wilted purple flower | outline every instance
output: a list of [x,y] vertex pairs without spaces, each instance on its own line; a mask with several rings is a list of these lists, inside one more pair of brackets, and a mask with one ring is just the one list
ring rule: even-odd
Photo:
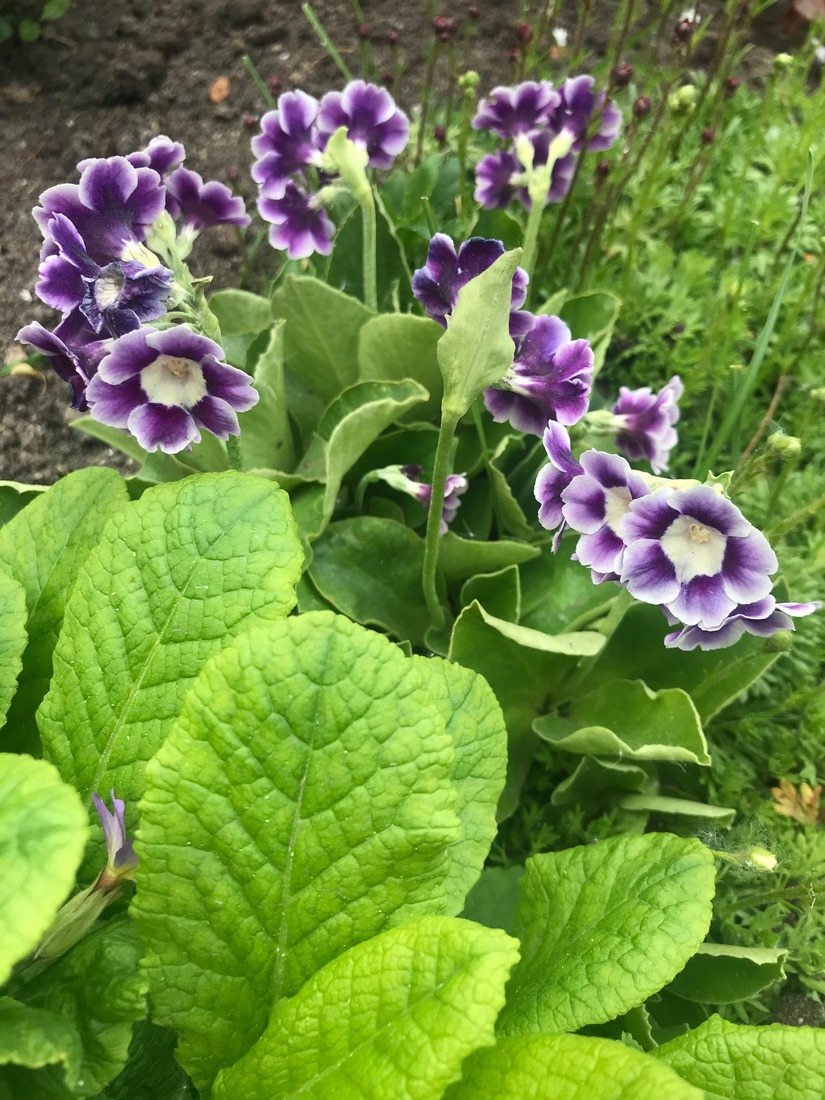
[[610,410],[623,421],[616,437],[616,445],[631,460],[647,458],[655,474],[667,469],[670,451],[679,439],[674,426],[678,421],[680,413],[677,403],[684,389],[679,376],[673,376],[656,395],[649,386],[634,390],[621,386],[619,398]]
[[504,140],[515,138],[518,134],[529,134],[538,128],[547,126],[554,110],[563,102],[561,96],[548,81],[535,82],[526,81],[514,87],[495,87],[489,96],[481,101],[478,112],[472,121],[472,128],[489,130]]
[[631,501],[646,496],[650,491],[644,479],[633,471],[625,460],[619,456],[589,449],[580,456],[581,471],[560,493],[563,504],[562,513],[567,526],[581,534],[575,550],[576,559],[593,570],[593,581],[618,580],[621,569],[625,543],[620,532],[620,522],[630,509]]
[[222,439],[240,432],[236,413],[250,409],[259,399],[247,374],[222,362],[223,351],[220,346],[183,324],[161,331],[147,326],[117,339],[89,383],[86,394],[92,417],[101,423],[128,430],[145,450],[176,453],[199,440],[201,427]]
[[275,248],[286,250],[290,259],[300,259],[317,252],[323,255],[330,255],[335,228],[324,208],[295,184],[289,181],[281,198],[271,199],[263,196],[258,199],[258,209],[264,219],[272,224],[268,233],[270,242]]
[[184,231],[192,237],[213,226],[222,225],[235,225],[241,227],[249,225],[251,220],[246,211],[243,199],[234,195],[226,185],[218,181],[204,182],[200,174],[185,168],[178,168],[168,177],[166,205],[168,213],[176,220],[182,221]]
[[[698,626],[687,626],[664,637],[667,648],[676,648],[687,651],[697,648],[707,651],[726,647],[735,643],[746,633],[762,637],[768,637],[782,630],[795,630],[791,616],[802,617],[812,613],[822,605],[819,601],[804,603],[777,603],[771,594],[761,599],[735,608],[715,630],[705,629]],[[673,623],[673,616],[667,615]]]
[[252,177],[258,184],[263,197],[278,199],[282,197],[291,178],[320,163],[320,151],[325,142],[317,131],[318,101],[313,97],[299,90],[279,96],[277,109],[266,113],[261,120],[262,133],[252,139],[252,149],[257,159],[251,170]]
[[110,796],[114,812],[110,811],[103,800],[97,793],[93,793],[93,800],[103,829],[107,850],[107,867],[103,874],[109,873],[107,878],[120,880],[134,877],[134,872],[140,863],[133,847],[133,838],[126,840],[125,829],[125,802],[115,797],[114,789],[110,789]]
[[86,389],[100,361],[107,352],[111,341],[102,339],[90,329],[85,317],[77,309],[64,318],[51,333],[38,322],[34,322],[23,328],[17,333],[16,340],[29,344],[48,358],[55,372],[70,385],[72,407],[80,411],[87,411]]
[[484,402],[496,422],[508,421],[518,430],[541,436],[550,419],[569,426],[581,419],[587,409],[592,382],[593,352],[585,339],[572,341],[569,327],[558,316],[530,316],[532,326],[517,344],[513,365],[496,386],[484,390]]
[[[446,329],[448,316],[456,306],[460,289],[491,266],[505,251],[502,241],[477,237],[471,238],[462,244],[457,251],[453,240],[444,233],[437,233],[431,239],[425,266],[415,271],[412,281],[412,292],[430,318]],[[514,275],[511,302],[511,336],[526,331],[529,315],[518,311],[525,300],[528,277],[523,268],[517,268]]]
[[[126,159],[135,167],[148,167],[154,170],[163,178],[180,166],[185,161],[185,152],[184,147],[181,143],[173,141],[165,135],[158,135],[150,140],[149,144],[142,150],[127,155]],[[82,162],[78,167],[82,171],[83,165],[88,162]]]
[[67,315],[78,307],[95,332],[103,337],[120,335],[138,328],[142,322],[155,320],[164,314],[172,283],[172,272],[157,263],[148,267],[138,262],[116,260],[101,267],[88,253],[83,240],[73,223],[64,214],[56,214],[48,221],[51,239],[58,251],[42,260],[36,290],[42,301]]
[[[445,481],[445,490],[439,532],[443,536],[453,521],[461,502],[459,498],[470,486],[465,474],[449,474]],[[423,470],[420,465],[412,464],[400,468],[399,472],[407,479],[408,485],[403,488],[421,502],[425,509],[429,509],[432,495],[432,485],[419,481]],[[396,487],[402,487],[398,482],[392,481]]]
[[346,127],[348,139],[367,150],[369,166],[384,169],[390,168],[395,158],[404,148],[409,136],[409,125],[406,115],[399,110],[390,94],[385,89],[361,80],[353,80],[340,92],[329,92],[322,98],[318,115],[318,128],[321,135],[327,139],[340,127]]
[[591,76],[585,75],[567,79],[560,90],[562,100],[550,118],[549,127],[556,134],[566,132],[575,137],[572,152],[579,152],[584,146],[584,138],[594,116],[598,116],[598,127],[587,143],[588,151],[603,151],[611,147],[618,137],[622,118],[621,113],[612,102],[605,103],[606,97],[604,91],[597,94],[592,91],[596,80]]
[[645,602],[663,605],[680,623],[716,631],[738,606],[752,604],[768,595],[772,586],[769,575],[778,569],[776,556],[762,533],[755,529],[734,504],[706,485],[685,489],[661,489],[631,503],[630,512],[620,520],[619,531],[626,544],[620,580],[633,596]]
[[557,549],[560,537],[566,527],[564,518],[562,493],[575,477],[584,473],[584,468],[573,456],[567,431],[560,423],[550,421],[544,431],[542,440],[550,461],[539,472],[536,480],[534,494],[540,506],[538,516],[540,524],[546,529],[551,531],[559,528],[553,544],[554,551]]

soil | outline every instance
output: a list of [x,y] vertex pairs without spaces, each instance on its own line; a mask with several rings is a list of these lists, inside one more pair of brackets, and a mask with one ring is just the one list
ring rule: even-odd
[[[162,132],[185,144],[188,165],[206,178],[227,179],[237,174],[237,189],[251,201],[249,140],[265,107],[241,60],[248,52],[264,78],[278,77],[282,91],[299,86],[317,95],[342,84],[340,75],[301,12],[299,0],[114,0],[75,0],[67,16],[45,27],[44,38],[34,43],[7,42],[0,47],[0,125],[6,162],[5,197],[0,214],[0,349],[8,363],[21,357],[12,340],[19,326],[33,319],[52,327],[56,317],[34,297],[40,235],[29,213],[45,187],[76,178],[75,165],[82,158],[123,154],[143,147],[151,137]],[[0,378],[0,479],[49,484],[72,469],[91,464],[127,465],[114,451],[68,427],[66,385],[55,377],[16,373]],[[416,0],[361,0],[378,71],[395,70],[394,94],[406,108],[416,102],[430,30],[431,4]],[[487,0],[470,37],[458,33],[461,67],[479,70],[483,88],[514,79],[509,58],[522,5],[516,0]],[[198,243],[194,264],[200,274],[212,274],[216,288],[237,283],[242,260],[235,233],[212,230]],[[358,27],[352,4],[343,0],[315,0],[314,10],[354,72],[360,73]],[[774,7],[757,24],[757,45],[748,64],[756,77],[770,67],[772,52],[794,46],[786,39],[777,40],[779,20]],[[466,5],[448,1],[438,5],[439,12],[467,25]],[[594,54],[604,50],[610,28],[609,19],[587,39]],[[209,93],[220,76],[229,80],[228,96],[215,103]],[[7,0],[6,6],[16,12],[42,6],[35,0]],[[562,4],[563,25],[574,26],[574,3]],[[399,34],[395,51],[386,37],[391,29]]]

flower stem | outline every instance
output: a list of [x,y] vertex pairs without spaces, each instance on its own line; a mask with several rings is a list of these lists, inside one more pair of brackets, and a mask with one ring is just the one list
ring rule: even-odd
[[362,245],[363,289],[365,304],[371,312],[377,312],[377,276],[376,253],[376,216],[374,195],[371,187],[359,191],[357,196],[362,212]]
[[227,452],[231,470],[243,471],[242,450],[240,439],[238,435],[230,435],[226,440]]
[[524,251],[521,265],[527,273],[529,279],[531,280],[536,257],[538,235],[544,209],[543,202],[533,200],[528,219],[524,242]]
[[448,414],[442,408],[442,413],[432,479],[432,490],[429,508],[425,543],[423,573],[423,590],[433,626],[439,629],[443,627],[445,622],[445,615],[437,594],[436,579],[441,520],[445,493],[446,479],[450,472],[452,444],[459,417],[454,414]]

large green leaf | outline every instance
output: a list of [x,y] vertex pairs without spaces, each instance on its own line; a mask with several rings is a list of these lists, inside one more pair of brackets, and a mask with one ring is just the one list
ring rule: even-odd
[[632,760],[667,760],[710,765],[707,745],[698,716],[689,695],[680,689],[672,688],[654,692],[641,681],[617,680],[603,685],[592,692],[575,697],[563,717],[555,712],[537,719],[532,727],[540,737],[557,747],[573,753],[620,756]]
[[312,581],[321,595],[340,611],[358,622],[388,631],[399,639],[408,639],[416,645],[422,645],[430,621],[422,593],[422,580],[424,544],[420,536],[394,520],[367,515],[331,524],[313,547],[313,558],[309,571]]
[[0,984],[6,981],[14,964],[35,949],[73,885],[89,830],[85,811],[76,792],[62,781],[52,765],[23,755],[0,754],[0,942]]
[[556,633],[571,629],[581,629],[580,623],[594,620],[606,612],[610,601],[619,590],[617,585],[609,582],[598,585],[594,584],[589,572],[563,552],[554,555],[550,541],[540,545],[540,554],[520,566],[522,597],[522,624],[549,633]]
[[362,381],[380,381],[413,379],[423,385],[429,394],[429,399],[417,409],[416,416],[423,420],[431,420],[439,411],[443,384],[437,361],[436,346],[444,331],[432,320],[410,314],[390,313],[373,317],[361,328],[358,353],[359,377]]
[[791,1027],[776,1025],[753,1027],[734,1024],[713,1015],[701,1026],[657,1048],[654,1053],[684,1079],[704,1091],[708,1100],[820,1100],[825,1093],[825,1031],[808,1027]]
[[599,372],[603,365],[605,357],[622,304],[621,300],[611,292],[599,290],[589,290],[566,298],[558,310],[558,314],[570,327],[573,339],[586,338],[590,343],[594,353],[594,376]]
[[243,1055],[261,1035],[273,1001],[294,994],[313,973],[345,949],[413,915],[455,911],[448,879],[454,869],[446,848],[462,837],[453,780],[454,747],[424,673],[387,639],[331,613],[317,611],[244,634],[207,665],[186,698],[181,717],[147,770],[147,791],[142,803],[137,896],[132,908],[148,950],[147,963],[156,1021],[181,1031],[181,1060],[200,1085]]
[[65,625],[55,652],[55,676],[38,715],[46,752],[89,804],[93,792],[113,789],[132,806],[142,793],[145,765],[163,741],[192,680],[208,658],[245,627],[284,616],[292,609],[303,557],[285,493],[268,483],[236,472],[198,476],[152,489],[111,519],[100,542],[84,566],[66,609]]
[[468,895],[461,915],[489,927],[496,927],[510,933],[514,930],[515,914],[520,891],[520,881],[524,873],[524,867],[517,865],[505,868],[499,867],[486,867]]
[[507,759],[507,734],[501,709],[492,690],[480,675],[459,665],[438,659],[414,657],[413,662],[425,678],[431,697],[440,708],[447,732],[453,740],[455,758],[452,775],[458,796],[457,812],[461,823],[460,841],[450,847],[449,858],[452,865],[448,882],[448,892],[452,900],[450,912],[460,913],[470,889],[478,880],[497,830],[495,811],[505,782]]
[[123,1070],[100,1094],[99,1100],[191,1100],[196,1094],[188,1076],[174,1057],[174,1052],[177,1039],[175,1033],[167,1029],[161,1028],[147,1020],[136,1023],[127,1063]]
[[564,1031],[606,1021],[638,1005],[670,981],[700,946],[710,925],[715,876],[712,852],[698,841],[665,834],[613,837],[595,845],[532,857],[527,863],[516,919],[516,933],[522,941],[522,959],[508,988],[508,1000],[499,1023],[504,1035],[532,1031]]
[[283,354],[284,322],[273,324],[265,347],[257,361],[253,385],[259,396],[258,404],[239,416],[244,469],[264,468],[291,471],[294,464],[294,451],[285,395]]
[[462,1081],[448,1090],[443,1100],[702,1100],[703,1093],[682,1080],[673,1072],[660,1072],[665,1068],[646,1055],[611,1040],[571,1035],[523,1035],[499,1040],[495,1047],[477,1051],[465,1063]]
[[521,542],[501,540],[487,542],[463,538],[448,530],[439,543],[439,565],[449,582],[460,581],[480,573],[489,573],[516,564],[527,561],[539,554],[539,548]]
[[220,1074],[213,1094],[216,1100],[269,1100],[273,1097],[309,1096],[334,1100],[345,1097],[404,1098],[408,1100],[439,1100],[445,1088],[460,1077],[462,1061],[473,1051],[493,1043],[495,1019],[504,999],[504,983],[519,954],[516,942],[502,932],[455,919],[432,917],[413,921],[359,945],[326,966],[308,982],[295,997],[276,1006],[263,1037],[240,1062]]
[[345,389],[358,382],[358,341],[360,329],[373,315],[361,302],[313,278],[304,276],[288,276],[272,297],[273,316],[287,321],[284,338],[285,366],[324,402],[329,402]]
[[101,468],[88,468],[68,475],[31,503],[0,531],[0,567],[22,585],[26,596],[28,645],[24,654],[18,690],[8,715],[4,747],[35,751],[39,743],[34,715],[47,689],[52,673],[52,655],[62,623],[65,604],[83,563],[98,541],[107,520],[127,506],[128,496],[124,479],[114,471]]
[[478,574],[466,581],[462,587],[460,596],[462,605],[467,606],[475,600],[490,614],[498,618],[517,624],[520,618],[521,596],[518,566],[512,565],[490,574]]
[[[60,1066],[67,1086],[73,1090],[79,1079],[82,1053],[80,1039],[72,1023],[57,1013],[27,1005],[8,997],[1,997],[0,1002],[0,1066],[24,1067],[29,1070],[37,1070],[47,1066]],[[44,1095],[34,1074],[0,1069],[0,1096],[4,1097],[3,1086],[8,1090],[7,1095],[15,1100],[36,1100]],[[55,1084],[63,1096],[70,1096],[58,1079]]]
[[226,289],[211,295],[208,303],[211,310],[215,315],[219,323],[222,337],[227,337],[259,333],[269,328],[272,322],[272,309],[269,299],[240,289]]
[[142,952],[135,927],[125,916],[106,922],[26,986],[27,1003],[56,1013],[73,1025],[81,1041],[82,1053],[79,1078],[74,1088],[74,1096],[94,1097],[122,1068],[126,1061],[134,1023],[146,1015],[146,978],[138,971]]
[[17,689],[18,676],[22,668],[22,658],[28,639],[26,628],[27,617],[26,598],[23,588],[17,581],[0,570],[0,728],[4,724],[7,712]]
[[710,943],[704,943],[668,987],[668,991],[688,1000],[706,1004],[725,1004],[752,997],[763,989],[785,977],[785,963],[788,953],[787,949],[774,949]]
[[623,809],[635,812],[682,816],[713,820],[717,826],[726,827],[732,824],[736,812],[735,808],[712,805],[692,800],[645,793],[625,795],[621,800],[620,805]]

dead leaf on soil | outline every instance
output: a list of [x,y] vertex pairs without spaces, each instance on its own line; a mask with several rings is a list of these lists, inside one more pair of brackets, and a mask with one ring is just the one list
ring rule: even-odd
[[226,76],[221,76],[214,81],[210,87],[209,94],[210,100],[215,104],[223,102],[229,96],[231,88],[230,80]]
[[771,788],[771,793],[775,801],[774,809],[777,813],[791,818],[804,825],[815,825],[820,821],[825,820],[825,806],[821,810],[819,803],[822,790],[821,784],[812,789],[809,784],[802,782],[797,790],[791,782],[785,778],[780,778],[778,787]]

